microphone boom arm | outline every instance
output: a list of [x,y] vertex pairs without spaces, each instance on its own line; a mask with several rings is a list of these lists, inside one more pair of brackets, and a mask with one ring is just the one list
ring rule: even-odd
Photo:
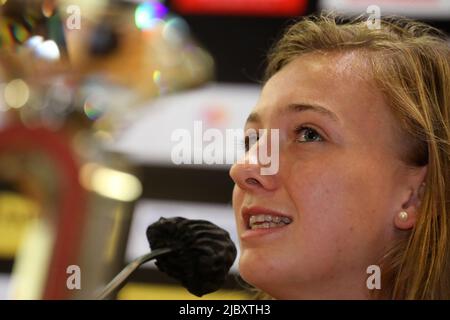
[[113,292],[124,282],[125,282],[130,275],[140,266],[145,263],[159,256],[173,251],[173,249],[169,248],[163,248],[161,249],[156,249],[149,253],[144,255],[137,258],[131,262],[118,274],[108,283],[101,293],[97,298],[98,300],[102,300],[109,296]]

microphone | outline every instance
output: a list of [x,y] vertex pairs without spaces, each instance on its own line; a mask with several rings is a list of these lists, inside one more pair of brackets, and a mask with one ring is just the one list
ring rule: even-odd
[[217,290],[224,284],[227,274],[237,255],[237,250],[227,231],[206,220],[192,220],[180,217],[162,218],[148,227],[146,233],[151,252],[134,260],[121,271],[105,288],[97,299],[103,299],[107,297],[124,282],[140,265],[151,260],[156,259],[155,263],[159,270],[176,279],[191,293],[199,297]]

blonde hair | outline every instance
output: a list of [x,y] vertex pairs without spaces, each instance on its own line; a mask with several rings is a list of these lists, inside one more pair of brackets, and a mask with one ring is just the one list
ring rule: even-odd
[[383,273],[382,297],[396,299],[450,299],[450,228],[449,224],[450,176],[450,49],[443,33],[425,24],[404,18],[396,17],[381,18],[380,29],[370,29],[366,23],[366,18],[360,17],[344,22],[334,14],[305,17],[288,28],[281,39],[269,53],[265,79],[267,80],[274,74],[299,55],[310,52],[353,51],[358,52],[368,60],[372,77],[396,116],[405,138],[402,160],[408,165],[415,167],[427,165],[426,187],[422,199],[416,224],[407,237],[395,245],[380,262]]

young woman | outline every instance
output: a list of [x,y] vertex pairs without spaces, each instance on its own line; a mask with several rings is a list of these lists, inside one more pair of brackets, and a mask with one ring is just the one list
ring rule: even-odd
[[[341,24],[332,14],[303,19],[291,26],[270,53],[265,83],[259,101],[247,121],[245,129],[279,129],[279,170],[273,175],[261,175],[261,165],[251,161],[235,164],[229,172],[235,183],[233,204],[240,241],[241,253],[239,266],[241,275],[246,281],[271,297],[278,299],[450,299],[450,49],[444,35],[427,25],[406,19],[393,17],[382,19],[380,29],[369,28],[363,18]],[[270,140],[260,136],[256,143],[247,145],[246,160],[257,156],[257,150]],[[380,273],[381,285],[369,285],[378,269]]]

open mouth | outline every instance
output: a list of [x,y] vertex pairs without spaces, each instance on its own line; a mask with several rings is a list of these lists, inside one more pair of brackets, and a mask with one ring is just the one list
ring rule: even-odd
[[283,216],[264,214],[259,214],[257,215],[250,215],[249,220],[247,227],[252,230],[259,229],[277,228],[282,227],[291,223],[292,221],[290,218]]
[[279,228],[287,225],[292,223],[292,219],[280,213],[276,212],[263,208],[245,208],[243,211],[243,216],[245,224],[247,229],[251,230],[264,229]]

